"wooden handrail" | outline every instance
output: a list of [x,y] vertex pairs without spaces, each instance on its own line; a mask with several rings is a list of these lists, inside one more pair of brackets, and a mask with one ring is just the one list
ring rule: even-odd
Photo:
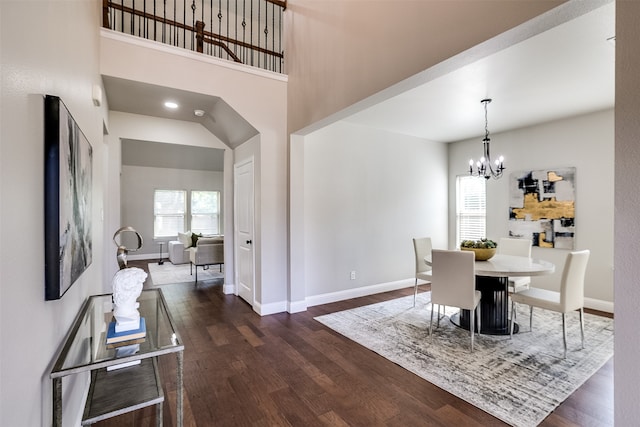
[[[108,9],[110,8],[128,13],[137,16],[157,22],[170,25],[182,29],[190,31],[197,35],[197,28],[175,21],[153,15],[153,14],[142,12],[126,6],[115,3],[110,0],[103,0],[103,27],[110,28],[108,20]],[[244,42],[203,30],[203,35],[208,39],[217,39],[221,41],[217,42],[210,42],[213,44],[223,46],[220,42],[225,42],[230,43],[262,53],[264,53],[278,57],[283,59],[283,54],[256,46],[249,43]],[[270,1],[275,4],[282,3],[277,0]],[[196,27],[200,21],[196,21]]]
[[[230,34],[228,17],[226,25],[226,36],[222,34],[222,13],[218,10],[219,32],[205,31],[205,21],[196,21],[195,1],[191,6],[193,13],[192,17],[194,26],[187,24],[187,4],[188,0],[184,0],[184,17],[177,16],[174,9],[172,19],[167,18],[166,3],[160,5],[160,15],[156,15],[156,2],[160,3],[160,0],[152,0],[153,11],[145,6],[142,10],[135,8],[135,2],[130,6],[125,6],[123,0],[102,0],[103,17],[102,26],[114,30],[169,44],[223,59],[232,60],[238,63],[249,61],[251,65],[277,72],[282,72],[284,53],[268,49],[270,43],[273,49],[282,47],[282,29],[276,26],[276,14],[278,18],[278,25],[282,24],[282,12],[286,6],[287,0],[264,0],[275,6],[272,10],[272,24],[267,20],[269,13],[265,8],[265,20],[259,24],[264,26],[264,45],[261,37],[254,37],[255,33],[253,25],[253,7],[249,11],[252,22],[249,29],[250,43],[245,42],[246,28],[245,20],[248,19],[244,9],[239,16],[236,1],[235,33]],[[210,10],[213,29],[217,28],[213,23],[213,10]],[[161,28],[161,41],[157,32],[159,23]],[[164,39],[167,30],[170,40]],[[242,29],[238,28],[242,18]],[[261,64],[261,54],[265,56]],[[190,46],[185,45],[190,39]],[[152,28],[153,34],[147,32]],[[260,17],[260,8],[257,15]],[[269,7],[263,3],[264,8]],[[209,46],[205,49],[206,42]],[[281,9],[276,11],[275,7]],[[269,32],[271,26],[273,31]]]
[[283,8],[283,10],[286,10],[287,2],[286,0],[283,1],[279,0],[265,0],[266,2],[274,4]]
[[241,47],[243,47],[263,53],[269,54],[279,58],[283,58],[283,54],[278,52],[273,51],[256,46],[217,34],[212,32],[204,31],[204,22],[200,21],[196,21],[196,31],[197,29],[198,23],[202,22],[203,30],[203,36],[213,39],[216,39],[225,42],[235,44]]
[[[102,0],[107,3],[109,8],[122,11],[137,16],[147,19],[177,27],[181,29],[187,30],[195,32],[194,28],[185,24],[179,22],[156,16],[152,14],[143,12],[126,6],[115,3],[110,0]],[[103,27],[106,22],[106,28],[110,28],[107,17],[107,19],[103,19]]]

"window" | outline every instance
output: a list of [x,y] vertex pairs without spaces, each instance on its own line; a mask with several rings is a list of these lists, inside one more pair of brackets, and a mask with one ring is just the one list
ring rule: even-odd
[[216,191],[191,191],[191,231],[195,233],[201,233],[205,235],[215,235],[220,234],[220,224],[219,220],[220,216],[220,192]]
[[186,191],[180,190],[155,190],[154,197],[154,238],[177,236],[177,232],[184,232],[185,228],[186,196]]
[[481,177],[465,176],[457,176],[457,202],[456,206],[457,218],[457,242],[459,243],[463,240],[476,240],[486,237],[486,179]]

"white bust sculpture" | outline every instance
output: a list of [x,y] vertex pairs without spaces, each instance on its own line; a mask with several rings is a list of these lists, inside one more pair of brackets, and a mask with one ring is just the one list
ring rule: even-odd
[[147,273],[142,269],[135,267],[120,269],[114,276],[112,282],[114,309],[114,316],[116,320],[116,332],[138,329],[140,324],[140,315],[138,311],[139,304],[136,300],[140,296]]

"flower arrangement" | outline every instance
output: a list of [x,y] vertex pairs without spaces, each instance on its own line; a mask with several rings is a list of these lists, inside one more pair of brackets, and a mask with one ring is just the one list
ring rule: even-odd
[[497,243],[489,239],[484,238],[479,240],[466,240],[462,241],[460,247],[463,248],[470,248],[489,249],[493,249],[497,248]]

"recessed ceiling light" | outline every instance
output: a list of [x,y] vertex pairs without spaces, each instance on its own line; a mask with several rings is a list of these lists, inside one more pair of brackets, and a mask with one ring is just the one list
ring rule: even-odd
[[178,104],[176,102],[170,101],[166,101],[164,104],[164,106],[170,109],[176,109],[178,108]]
[[194,111],[195,116],[202,117],[204,116],[205,112],[203,110],[197,109],[195,110]]

